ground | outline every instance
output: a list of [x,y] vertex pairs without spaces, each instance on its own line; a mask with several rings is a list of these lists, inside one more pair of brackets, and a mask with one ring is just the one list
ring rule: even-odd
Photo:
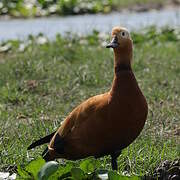
[[[105,41],[109,42],[109,37],[96,32],[85,37],[80,37],[68,34],[66,37],[57,36],[56,40],[40,45],[36,43],[37,37],[29,37],[29,45],[22,51],[19,47],[19,41],[9,41],[12,45],[8,52],[0,52],[0,135],[1,139],[0,146],[0,170],[6,170],[17,165],[23,166],[33,159],[39,158],[44,146],[28,152],[27,147],[32,141],[50,133],[57,129],[61,122],[72,109],[81,102],[89,97],[106,91],[110,89],[113,77],[113,52],[104,47]],[[180,48],[179,33],[175,30],[166,28],[160,31],[156,31],[154,27],[141,34],[137,33],[132,33],[132,37],[134,42],[134,53],[133,70],[140,86],[147,99],[149,107],[148,118],[142,133],[133,144],[124,150],[118,160],[119,167],[118,171],[123,173],[143,175],[148,172],[152,172],[157,165],[164,160],[173,160],[180,156],[180,98],[180,80],[179,76],[180,70],[180,60],[179,46]],[[101,168],[110,169],[110,160],[108,156],[99,160],[101,163]]]

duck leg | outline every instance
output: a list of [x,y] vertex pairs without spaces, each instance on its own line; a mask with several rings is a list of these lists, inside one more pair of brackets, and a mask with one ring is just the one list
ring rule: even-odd
[[121,153],[121,151],[117,151],[111,154],[111,162],[112,170],[116,170],[117,172],[118,168],[117,159],[118,157]]

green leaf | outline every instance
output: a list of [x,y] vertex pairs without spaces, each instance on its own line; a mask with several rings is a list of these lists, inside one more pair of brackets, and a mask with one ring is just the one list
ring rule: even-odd
[[118,180],[122,177],[115,171],[109,171],[108,174],[108,179],[111,180]]
[[83,171],[79,168],[72,168],[71,170],[71,174],[74,179],[76,180],[78,180],[76,179],[81,180],[85,178],[85,175]]
[[57,162],[53,161],[50,161],[46,163],[41,169],[38,174],[38,180],[42,180],[47,179],[53,174],[57,171],[59,166]]
[[67,178],[71,176],[71,170],[73,166],[71,163],[68,163],[65,167],[63,166],[59,166],[58,170],[53,174],[50,176],[48,180],[62,179]]
[[27,172],[22,168],[18,165],[17,168],[18,176],[20,177],[19,180],[20,178],[23,179],[21,178],[26,179],[30,178],[30,175],[27,173],[29,172]]
[[141,180],[141,178],[137,176],[133,176],[128,178],[130,179],[128,180]]
[[94,171],[97,167],[96,166],[96,160],[95,160],[91,158],[89,159],[87,159],[83,161],[80,163],[80,167],[85,173],[89,173]]
[[40,158],[37,159],[32,161],[25,167],[25,170],[31,174],[33,174],[31,175],[35,178],[33,179],[37,179],[38,175],[38,173],[40,169],[45,163],[44,159]]
[[137,176],[127,177],[129,176],[123,176],[119,175],[116,171],[109,171],[108,175],[108,179],[111,180],[139,180],[141,179]]

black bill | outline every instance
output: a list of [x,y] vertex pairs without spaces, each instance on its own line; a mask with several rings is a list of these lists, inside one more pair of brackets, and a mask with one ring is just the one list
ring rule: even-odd
[[108,45],[107,43],[106,48],[114,48],[118,47],[119,43],[118,44],[118,39],[115,35],[115,38],[114,36],[112,40]]

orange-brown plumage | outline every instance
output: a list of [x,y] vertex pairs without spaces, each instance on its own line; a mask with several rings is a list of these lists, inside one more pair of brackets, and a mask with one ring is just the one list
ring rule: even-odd
[[[147,117],[148,109],[145,97],[143,95],[134,76],[131,66],[133,52],[132,41],[128,32],[125,28],[115,27],[112,32],[112,42],[106,47],[112,47],[114,50],[114,78],[111,89],[107,93],[95,96],[90,98],[75,108],[63,122],[55,134],[52,134],[50,142],[47,149],[44,154],[45,160],[52,160],[56,158],[63,158],[73,160],[81,159],[90,156],[99,157],[110,154],[115,161],[112,161],[112,168],[117,170],[116,159],[122,149],[126,147],[133,142],[140,133],[143,128],[145,121]],[[31,145],[29,149],[38,145]],[[39,145],[42,144],[39,139]]]

